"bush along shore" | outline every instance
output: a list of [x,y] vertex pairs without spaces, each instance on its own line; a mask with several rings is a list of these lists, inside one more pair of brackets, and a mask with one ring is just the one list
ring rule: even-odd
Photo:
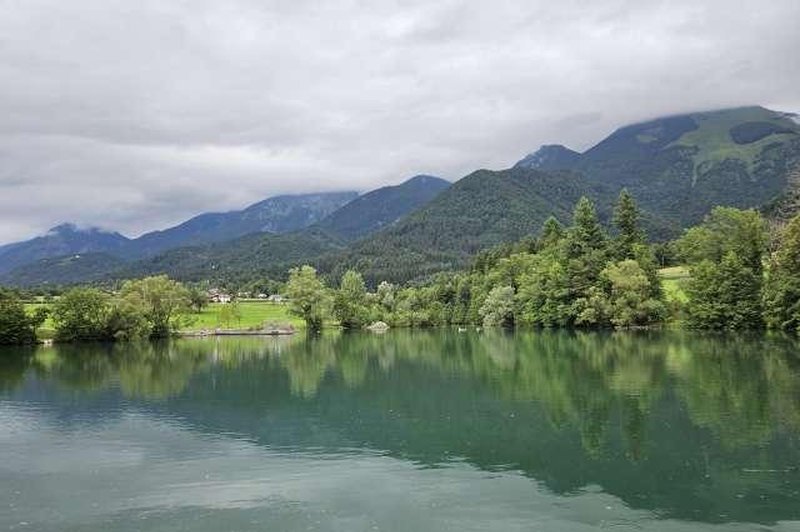
[[[690,228],[676,242],[649,245],[639,223],[641,215],[633,198],[624,190],[616,202],[610,234],[600,223],[593,202],[584,196],[575,207],[571,226],[563,227],[554,217],[546,221],[538,235],[480,253],[467,271],[439,273],[427,282],[403,287],[384,282],[370,291],[358,270],[346,271],[334,288],[308,264],[291,269],[282,290],[288,302],[274,308],[272,324],[248,322],[249,334],[303,328],[316,332],[328,324],[347,329],[363,329],[380,322],[392,327],[426,327],[450,325],[597,328],[632,328],[657,326],[667,323],[698,329],[774,329],[796,332],[800,331],[800,215],[782,227],[770,227],[757,211],[717,206],[700,225]],[[122,340],[165,337],[185,330],[202,318],[208,303],[204,293],[163,276],[127,281],[113,294],[89,286],[67,290],[50,306],[26,310],[20,298],[10,291],[0,291],[0,344],[33,343],[46,320],[52,323],[55,341]],[[227,322],[226,335],[242,329],[242,314],[267,315],[235,302],[217,307],[217,325]],[[659,267],[677,263],[685,266],[669,268],[666,280],[659,277]]]

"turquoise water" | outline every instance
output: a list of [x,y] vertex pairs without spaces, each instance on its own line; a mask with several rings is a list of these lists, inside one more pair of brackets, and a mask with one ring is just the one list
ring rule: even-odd
[[319,337],[198,339],[159,344],[64,346],[0,350],[0,530],[83,531],[232,531],[619,530],[800,530],[800,353],[798,342],[782,337],[705,336],[682,333],[439,332],[435,331],[391,331],[385,335],[332,333]]

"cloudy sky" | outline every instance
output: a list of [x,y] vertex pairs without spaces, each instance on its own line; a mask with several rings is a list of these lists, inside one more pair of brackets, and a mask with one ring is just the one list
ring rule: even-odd
[[119,230],[131,236],[183,220],[199,211],[235,209],[276,193],[372,188],[424,172],[455,180],[475,168],[505,168],[542,143],[560,143],[583,150],[623,123],[670,113],[756,103],[780,110],[800,111],[800,2],[795,0],[683,1],[503,1],[318,2],[247,0],[0,0],[0,225],[0,242],[29,237],[65,220]]

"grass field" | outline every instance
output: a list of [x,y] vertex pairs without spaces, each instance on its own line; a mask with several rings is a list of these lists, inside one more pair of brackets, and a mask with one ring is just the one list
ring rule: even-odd
[[684,285],[689,278],[689,272],[687,267],[683,266],[676,266],[674,267],[666,268],[659,270],[659,277],[661,278],[664,294],[668,302],[686,303],[688,299],[684,289]]
[[[260,327],[267,323],[278,325],[285,325],[290,324],[297,329],[304,328],[304,321],[288,314],[288,305],[261,301],[241,301],[237,304],[240,314],[240,319],[231,316],[226,322],[224,307],[232,308],[228,305],[213,303],[208,306],[199,314],[190,314],[194,321],[186,328],[192,330],[222,328],[239,329],[247,329]],[[48,339],[54,336],[53,320],[49,317],[38,332],[39,339]],[[27,312],[32,313],[36,308],[46,305],[43,303],[29,303],[25,305]]]
[[188,328],[193,330],[218,328],[245,329],[260,327],[267,323],[283,325],[290,324],[296,328],[304,328],[304,322],[299,318],[292,316],[288,313],[288,305],[263,301],[241,301],[237,303],[240,314],[239,320],[226,314],[232,307],[228,304],[220,304],[212,303],[199,314],[193,314],[194,322]]
[[702,163],[719,162],[729,157],[742,158],[750,167],[764,147],[771,143],[784,140],[792,135],[772,135],[757,141],[744,145],[737,145],[732,143],[730,135],[730,128],[744,121],[762,121],[782,125],[782,120],[776,120],[772,113],[758,107],[742,108],[735,113],[720,111],[693,116],[697,122],[699,127],[695,130],[687,133],[669,146],[681,145],[698,147],[698,151],[693,157],[695,163],[696,173]]

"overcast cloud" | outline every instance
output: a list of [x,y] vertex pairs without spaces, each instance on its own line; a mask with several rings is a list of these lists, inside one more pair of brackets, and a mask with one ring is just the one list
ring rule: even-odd
[[202,211],[238,208],[277,193],[373,188],[425,172],[454,180],[477,168],[504,168],[542,143],[562,143],[581,151],[624,123],[670,113],[757,103],[780,110],[800,111],[800,2],[795,0],[719,1],[524,1],[318,2],[246,0],[0,0],[0,225],[0,242],[29,237],[65,220],[115,229],[131,236],[170,224]]

